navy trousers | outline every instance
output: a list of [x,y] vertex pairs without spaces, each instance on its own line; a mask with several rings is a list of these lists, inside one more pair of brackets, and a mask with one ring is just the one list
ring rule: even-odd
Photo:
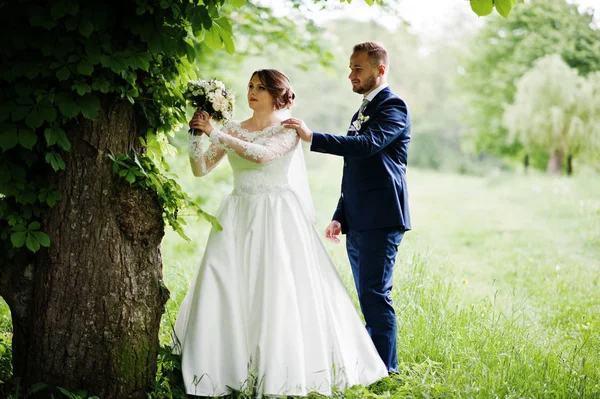
[[396,340],[397,330],[396,315],[393,307],[391,293],[393,282],[393,269],[399,245],[405,232],[394,228],[359,231],[348,231],[346,236],[347,251],[352,269],[361,309],[366,322],[366,327],[379,354],[390,372],[398,372],[398,366]]

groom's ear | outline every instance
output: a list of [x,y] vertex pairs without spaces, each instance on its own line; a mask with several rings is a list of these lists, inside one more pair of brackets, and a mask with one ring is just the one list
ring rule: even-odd
[[385,76],[387,69],[387,68],[385,64],[380,64],[378,67],[378,71],[381,76]]

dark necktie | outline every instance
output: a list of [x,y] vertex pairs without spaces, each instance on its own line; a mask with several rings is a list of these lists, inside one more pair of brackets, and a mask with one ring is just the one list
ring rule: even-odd
[[362,102],[358,112],[360,114],[362,114],[367,106],[369,102],[370,101],[365,98]]

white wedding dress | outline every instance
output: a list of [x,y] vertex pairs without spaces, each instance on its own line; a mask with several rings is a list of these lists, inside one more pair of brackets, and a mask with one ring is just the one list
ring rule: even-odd
[[[180,308],[175,327],[174,350],[182,355],[182,371],[187,394],[202,396],[220,396],[244,389],[254,379],[258,382],[254,388],[259,395],[274,396],[295,395],[304,396],[313,391],[329,396],[333,389],[343,389],[356,384],[368,385],[387,375],[387,371],[374,346],[360,318],[314,225],[309,208],[289,179],[290,164],[300,145],[295,131],[276,125],[259,132],[247,132],[236,122],[230,122],[222,129],[228,133],[217,132],[210,135],[213,143],[203,156],[209,172],[226,153],[234,173],[234,190],[223,201],[216,215],[224,230],[212,230],[196,276]],[[244,156],[238,156],[232,149],[236,146],[244,148]]]

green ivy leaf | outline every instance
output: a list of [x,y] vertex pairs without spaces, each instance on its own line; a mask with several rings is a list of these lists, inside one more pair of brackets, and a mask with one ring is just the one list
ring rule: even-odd
[[45,155],[45,161],[51,165],[55,172],[59,170],[64,170],[66,167],[65,163],[60,154],[53,152],[47,152]]
[[55,102],[58,106],[60,111],[65,117],[69,118],[73,118],[77,116],[80,112],[80,108],[75,101],[70,93],[60,93],[55,96]]
[[55,20],[47,16],[44,11],[41,7],[33,7],[29,12],[30,16],[29,20],[31,25],[35,27],[42,27],[46,29],[46,30],[50,30],[56,26],[57,24]]
[[74,84],[70,87],[75,90],[76,90],[79,95],[82,96],[88,93],[91,93],[92,89],[90,85],[84,82],[79,82]]
[[80,74],[87,76],[91,76],[94,70],[94,67],[88,60],[84,59],[78,65],[77,69]]
[[93,120],[96,116],[101,107],[100,100],[95,95],[91,94],[87,94],[77,101],[82,113],[85,118]]
[[207,213],[200,209],[198,209],[198,215],[203,217],[206,220],[218,231],[222,231],[224,229],[223,228],[218,221],[218,219],[214,216]]
[[217,29],[213,26],[210,30],[206,31],[204,38],[204,42],[208,45],[207,46],[213,50],[217,50],[221,48],[222,46],[222,42]]
[[42,125],[43,121],[43,119],[39,111],[39,107],[32,107],[30,112],[26,118],[25,121],[26,124],[33,129],[36,129]]
[[51,8],[51,16],[54,20],[58,20],[65,16],[66,14],[66,4],[62,3],[55,3]]
[[99,39],[95,36],[91,36],[86,40],[85,45],[85,49],[87,56],[87,60],[93,65],[100,63],[100,59],[102,54]]
[[493,10],[493,0],[470,0],[470,4],[473,11],[479,16],[485,16],[490,14]]
[[[203,7],[192,7],[192,9],[189,13],[189,17],[191,25],[192,31],[195,37],[200,37],[203,31],[203,27],[208,30],[212,24],[212,20],[211,20],[207,10]],[[206,20],[208,20],[208,27],[207,24]]]
[[21,64],[21,71],[28,79],[32,80],[37,77],[44,68],[39,65],[40,64],[31,63]]
[[34,231],[30,233],[39,243],[40,245],[48,248],[50,245],[50,240],[49,236],[45,233],[40,231]]
[[4,152],[14,147],[19,143],[17,127],[13,125],[9,125],[9,126],[5,128],[3,126],[0,136],[0,146]]
[[37,141],[37,136],[34,132],[34,131],[28,128],[24,127],[20,127],[19,130],[19,134],[18,136],[19,140],[19,144],[23,147],[31,150]]
[[133,58],[134,63],[136,68],[139,68],[145,71],[148,71],[150,66],[150,61],[152,60],[152,56],[151,54],[146,52],[147,53],[137,53]]
[[71,144],[64,130],[60,129],[59,128],[60,131],[58,139],[58,143],[59,147],[66,151],[70,151],[71,147]]
[[234,6],[234,7],[239,8],[246,4],[246,0],[231,0],[228,2]]
[[125,180],[131,184],[135,183],[136,177],[134,172],[130,170],[126,175],[125,178]]
[[205,39],[207,45],[212,49],[217,50],[224,46],[227,52],[232,53],[235,51],[233,40],[232,28],[230,23],[228,19],[224,18],[220,18],[213,21],[213,26],[206,32]]
[[35,253],[36,252],[40,249],[40,244],[36,237],[33,234],[29,233],[26,236],[26,247],[31,251]]
[[103,79],[98,79],[100,80],[95,80],[92,85],[92,89],[98,91],[102,93],[107,93],[110,91],[111,85],[110,81]]
[[10,103],[5,103],[0,105],[0,123],[7,121],[9,119],[11,111],[14,109],[14,104]]
[[79,26],[79,32],[85,37],[89,37],[94,30],[94,27],[90,20],[86,18],[84,18],[81,22]]
[[103,67],[110,68],[113,72],[117,73],[121,73],[123,71],[127,68],[127,64],[119,53],[116,53],[111,56],[107,55],[101,55],[101,63]]
[[44,131],[44,136],[46,140],[47,146],[51,146],[57,143],[59,137],[59,133],[62,129],[56,126],[51,127],[47,128]]
[[24,232],[16,232],[11,234],[11,241],[13,245],[14,248],[20,248],[25,244],[26,238],[27,233],[23,231]]
[[[17,232],[26,232],[27,230],[26,226],[20,220],[19,222],[15,221],[16,224],[12,227],[12,231]],[[10,221],[9,219],[9,223],[10,225]],[[17,219],[21,220],[20,218]]]
[[512,0],[495,0],[495,6],[498,13],[505,18],[507,18],[510,13],[512,8],[513,8]]
[[54,192],[49,192],[47,198],[46,197],[46,202],[50,207],[54,207],[58,201],[62,199],[62,195],[61,193],[57,191],[52,191]]
[[49,122],[53,122],[55,121],[57,116],[57,112],[55,108],[51,106],[48,106],[44,107],[40,107],[39,110],[41,118],[45,121]]
[[24,119],[28,116],[31,111],[33,107],[31,106],[26,105],[24,106],[17,106],[12,112],[12,120],[16,122]]
[[63,67],[59,69],[56,73],[57,78],[61,81],[65,81],[66,80],[70,77],[71,73],[68,67],[69,66],[63,66]]

